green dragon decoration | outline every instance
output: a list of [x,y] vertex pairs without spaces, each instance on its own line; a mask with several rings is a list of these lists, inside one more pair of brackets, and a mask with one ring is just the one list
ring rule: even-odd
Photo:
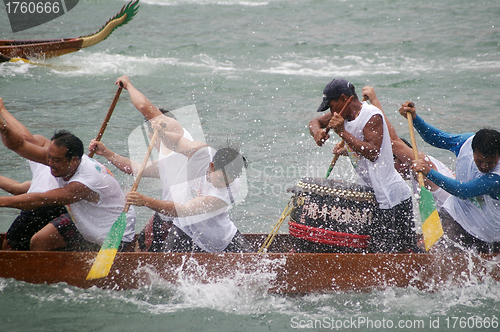
[[106,22],[101,29],[94,33],[89,35],[77,37],[83,39],[82,48],[92,46],[104,40],[117,28],[130,22],[137,12],[139,8],[139,0],[134,1],[136,2],[131,1],[126,5],[123,6],[120,12]]

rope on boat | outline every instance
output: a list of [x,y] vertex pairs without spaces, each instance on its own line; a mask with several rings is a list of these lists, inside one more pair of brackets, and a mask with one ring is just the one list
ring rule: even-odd
[[273,241],[279,229],[283,223],[285,219],[289,216],[293,208],[293,197],[292,197],[285,208],[280,218],[273,228],[264,242],[261,246],[258,252],[260,253],[265,252],[266,252]]

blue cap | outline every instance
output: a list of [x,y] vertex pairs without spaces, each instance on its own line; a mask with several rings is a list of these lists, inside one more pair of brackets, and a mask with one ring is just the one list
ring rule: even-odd
[[329,83],[325,86],[323,93],[323,101],[317,111],[318,112],[322,112],[328,109],[330,100],[339,98],[342,95],[350,96],[355,94],[355,88],[352,84],[347,81],[343,79],[334,79]]

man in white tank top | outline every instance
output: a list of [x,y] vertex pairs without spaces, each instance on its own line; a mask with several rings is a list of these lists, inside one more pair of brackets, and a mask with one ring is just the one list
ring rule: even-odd
[[[372,86],[365,86],[363,89],[363,98],[369,101],[383,112],[388,127],[389,133],[391,138],[395,169],[399,172],[404,179],[411,179],[414,193],[418,193],[419,187],[417,180],[417,173],[411,171],[411,166],[414,159],[414,154],[410,143],[397,135],[396,130],[388,119]],[[424,184],[431,192],[435,200],[437,212],[439,211],[450,194],[448,193],[424,176]],[[454,174],[445,164],[433,157],[418,151],[419,159],[425,160],[428,163],[429,167],[450,178],[455,178]]]
[[[361,182],[373,188],[379,208],[375,213],[372,229],[370,250],[374,252],[400,252],[409,250],[418,251],[414,227],[411,196],[411,191],[402,178],[394,168],[391,141],[387,125],[382,112],[374,106],[367,103],[361,103],[357,97],[354,86],[345,80],[337,79],[327,84],[323,92],[323,101],[317,112],[321,112],[330,109],[332,115],[328,125],[344,140],[347,148],[343,149],[338,145],[334,148],[334,153],[348,154]],[[342,115],[339,114],[351,95],[354,99]]]

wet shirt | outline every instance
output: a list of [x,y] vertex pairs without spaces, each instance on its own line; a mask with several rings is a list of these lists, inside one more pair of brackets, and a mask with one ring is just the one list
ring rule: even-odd
[[174,224],[185,232],[202,249],[208,252],[219,252],[225,249],[233,238],[237,231],[236,227],[230,219],[228,211],[239,193],[240,185],[240,180],[236,179],[227,187],[218,189],[211,184],[207,179],[207,171],[210,163],[216,151],[208,146],[197,151],[189,160],[187,166],[187,172],[188,180],[187,185],[188,195],[188,199],[193,199],[200,196],[211,196],[222,200],[228,205],[217,210],[202,214],[184,217],[178,217],[174,219]]
[[[61,178],[56,178],[60,187],[62,187],[72,182],[77,182],[81,183],[99,195],[99,201],[95,203],[83,200],[70,204],[67,208],[75,224],[80,232],[86,240],[98,244],[102,244],[111,227],[121,214],[125,205],[125,196],[118,182],[105,166],[83,154],[79,167],[73,176],[67,181]],[[131,206],[127,215],[127,226],[122,241],[127,242],[131,242],[135,235],[135,209]]]
[[499,163],[491,172],[485,174],[479,171],[474,161],[472,147],[472,142],[474,135],[470,133],[459,135],[452,134],[441,131],[429,125],[417,116],[414,122],[415,127],[425,141],[437,147],[447,149],[457,154],[456,167],[456,180],[446,177],[433,170],[426,176],[432,181],[452,195],[446,201],[443,206],[446,210],[468,233],[481,240],[490,243],[500,241],[500,167]]
[[411,197],[411,191],[394,167],[393,158],[392,147],[388,130],[385,120],[381,111],[373,105],[363,103],[361,110],[356,119],[344,122],[345,129],[354,136],[360,140],[364,140],[363,129],[371,118],[375,115],[380,115],[383,120],[383,140],[377,160],[373,162],[354,152],[348,146],[347,148],[351,162],[363,183],[373,188],[378,204],[381,209],[390,209]]

